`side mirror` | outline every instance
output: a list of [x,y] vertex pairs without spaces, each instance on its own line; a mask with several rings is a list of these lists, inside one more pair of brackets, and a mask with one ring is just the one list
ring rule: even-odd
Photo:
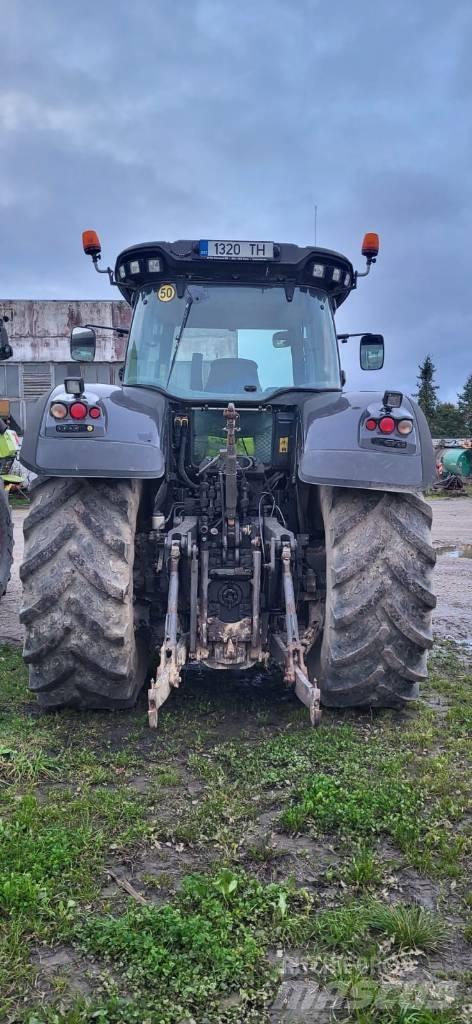
[[273,347],[278,349],[283,348],[290,347],[290,336],[288,331],[278,331],[273,334],[272,342]]
[[384,363],[384,339],[382,335],[366,334],[361,337],[360,344],[360,365],[363,370],[378,370],[382,368]]
[[80,362],[91,362],[94,360],[96,348],[96,336],[93,328],[87,327],[74,327],[71,332],[70,345],[70,352],[72,360]]

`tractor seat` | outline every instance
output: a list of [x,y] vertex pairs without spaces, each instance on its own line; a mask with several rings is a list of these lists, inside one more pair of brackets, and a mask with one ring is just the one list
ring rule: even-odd
[[242,392],[246,386],[256,387],[259,392],[261,387],[258,375],[258,367],[255,361],[248,359],[231,358],[219,358],[211,364],[205,390],[207,392],[216,392],[228,394],[235,392]]

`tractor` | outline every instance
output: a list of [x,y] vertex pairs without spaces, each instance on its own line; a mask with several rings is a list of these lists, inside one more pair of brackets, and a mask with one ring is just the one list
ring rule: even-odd
[[[263,241],[193,240],[136,244],[119,253],[114,269],[100,267],[101,247],[96,231],[85,231],[82,244],[98,272],[106,275],[133,309],[125,362],[118,385],[86,384],[80,372],[39,400],[22,444],[21,462],[37,475],[25,524],[25,557],[21,570],[24,592],[21,614],[30,687],[43,708],[126,708],[133,705],[147,682],[149,725],[156,726],[160,707],[189,671],[204,669],[258,674],[263,679],[275,671],[307,707],[312,725],[319,723],[321,707],[401,707],[418,696],[419,683],[426,677],[434,598],[430,586],[435,557],[430,538],[431,510],[421,493],[435,478],[433,449],[426,419],[415,401],[397,390],[349,392],[340,362],[340,345],[354,335],[336,334],[335,313],[376,261],[380,241],[373,231],[363,238],[364,272],[356,272],[347,257],[329,249]],[[71,329],[71,358],[83,366],[96,356],[96,324]],[[359,334],[360,366],[367,372],[383,368],[383,335]]]

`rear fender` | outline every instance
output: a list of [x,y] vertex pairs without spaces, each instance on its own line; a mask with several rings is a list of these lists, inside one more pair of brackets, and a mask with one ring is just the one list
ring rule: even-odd
[[369,416],[379,419],[384,412],[382,405],[382,394],[371,392],[314,395],[304,403],[302,411],[302,450],[298,470],[300,479],[306,483],[397,491],[424,490],[435,480],[435,464],[430,432],[422,410],[410,397],[404,396],[401,408],[394,411],[395,416],[413,419],[413,432],[406,438],[400,438],[399,434],[384,439],[394,444],[376,443],[362,424]]
[[[21,461],[27,468],[40,475],[133,479],[160,478],[164,475],[165,463],[163,450],[166,416],[166,398],[152,389],[122,387],[99,384],[88,385],[80,398],[89,406],[98,405],[102,415],[96,420],[89,418],[77,425],[68,417],[65,422],[54,419],[50,414],[51,403],[60,401],[69,404],[75,399],[60,386],[38,400],[30,417],[21,448]],[[80,426],[80,431],[75,431],[74,426]],[[64,431],[64,425],[73,429]]]

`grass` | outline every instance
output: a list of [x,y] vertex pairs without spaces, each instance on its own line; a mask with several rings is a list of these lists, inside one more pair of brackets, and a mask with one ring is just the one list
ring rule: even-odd
[[407,781],[397,779],[396,774],[398,761],[395,757],[390,768],[384,765],[384,777],[371,778],[370,772],[360,772],[355,780],[348,772],[338,777],[321,773],[299,791],[299,799],[282,814],[282,824],[291,832],[299,832],[307,828],[310,821],[322,832],[340,830],[360,836],[382,832],[404,842],[411,834],[416,833],[416,823],[421,804],[421,797]]
[[354,1011],[354,1015],[349,1018],[357,1024],[460,1024],[464,1019],[457,1009],[438,1009],[405,1005],[392,1000],[389,1005],[366,1010]]
[[58,758],[51,757],[42,751],[35,750],[15,749],[3,745],[0,749],[0,782],[16,782],[35,783],[41,780],[57,778],[60,776],[60,762]]
[[339,876],[345,883],[356,888],[370,887],[378,885],[382,881],[383,875],[383,868],[373,849],[365,845],[359,844],[350,861],[340,869]]
[[[320,729],[309,729],[304,707],[280,700],[277,690],[248,692],[229,686],[188,685],[164,710],[157,735],[148,731],[144,710],[119,715],[39,714],[26,688],[25,671],[17,651],[0,648],[0,1019],[11,1024],[167,1024],[192,1019],[218,1024],[266,1024],[287,955],[305,963],[299,977],[343,993],[341,1019],[367,1024],[450,1024],[463,1019],[461,1006],[469,980],[461,952],[471,940],[469,875],[472,850],[466,819],[470,802],[470,732],[472,717],[472,690],[466,651],[441,643],[434,656],[424,702],[404,714],[326,713]],[[445,978],[457,987],[453,1002],[432,1006],[428,990],[417,980],[411,997],[410,980],[422,966],[433,982],[439,961],[438,985]],[[106,874],[109,866],[117,877],[127,879],[146,904],[141,906]],[[56,970],[39,966],[41,956],[58,949],[68,954]],[[437,908],[434,914],[421,905],[422,885],[430,886]]]
[[368,924],[371,929],[389,937],[399,949],[416,949],[426,951],[435,951],[442,945],[445,939],[447,932],[444,922],[440,916],[432,913],[420,906],[386,905],[379,902],[372,902],[367,908]]
[[108,1005],[117,1021],[141,1020],[140,1014],[158,1013],[161,1024],[171,1024],[181,1016],[205,1013],[212,1019],[217,1019],[220,999],[229,992],[239,992],[270,983],[272,972],[264,958],[270,943],[281,939],[299,919],[306,920],[310,907],[301,895],[277,885],[264,886],[240,873],[236,874],[226,869],[211,877],[188,877],[173,902],[157,908],[132,908],[120,917],[102,917],[83,922],[76,931],[75,940],[88,952],[104,958],[125,981],[127,987],[138,989],[141,994],[130,1017],[128,1002],[119,984]]

